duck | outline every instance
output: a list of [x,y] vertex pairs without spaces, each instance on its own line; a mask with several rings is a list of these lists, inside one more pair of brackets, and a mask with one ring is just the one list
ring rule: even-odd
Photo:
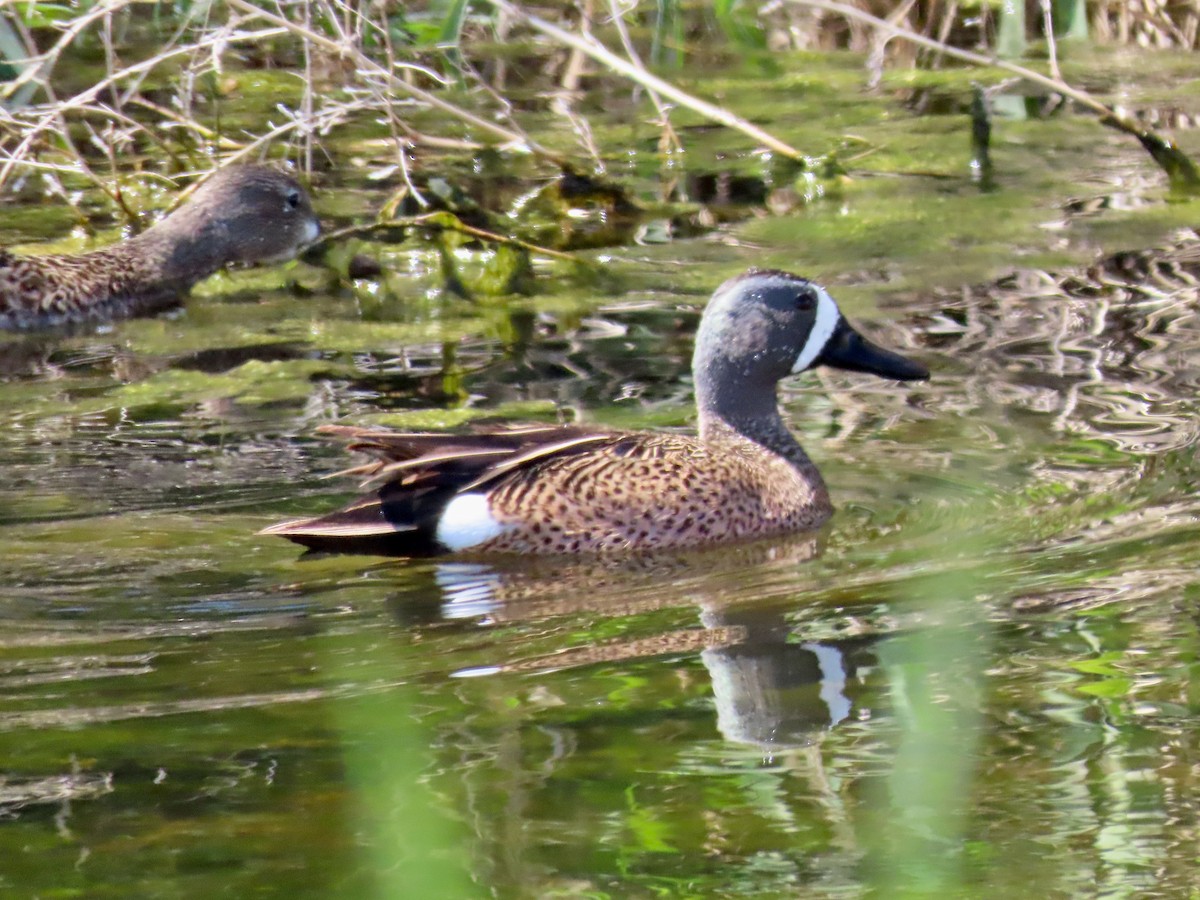
[[178,305],[193,285],[229,265],[273,263],[293,258],[303,246],[316,240],[321,228],[305,189],[290,175],[264,164],[226,166],[206,181],[181,207],[142,233],[114,245],[86,253],[66,255],[19,256],[0,248],[0,330],[28,330],[153,314]]
[[804,277],[778,270],[752,269],[721,284],[704,309],[695,339],[692,365],[698,434],[598,430],[580,426],[516,426],[460,435],[397,432],[344,425],[324,425],[319,431],[349,441],[349,450],[366,452],[372,459],[341,473],[364,478],[365,495],[333,513],[274,524],[259,533],[284,537],[314,551],[359,552],[403,557],[604,554],[645,551],[680,550],[814,530],[829,518],[834,508],[820,472],[783,421],[777,395],[779,381],[821,365],[903,381],[928,379],[929,371],[923,364],[870,342],[846,320],[829,291]]

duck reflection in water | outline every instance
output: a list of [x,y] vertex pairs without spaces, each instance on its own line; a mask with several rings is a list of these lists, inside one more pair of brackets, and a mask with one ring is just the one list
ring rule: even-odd
[[[502,674],[539,673],[697,653],[711,680],[719,732],[730,742],[758,747],[768,754],[814,744],[827,729],[862,715],[855,707],[864,685],[856,678],[874,665],[873,647],[880,638],[873,634],[815,641],[797,640],[797,626],[789,619],[803,601],[797,598],[796,569],[819,553],[821,537],[810,536],[786,541],[762,542],[711,552],[578,561],[566,566],[513,565],[456,562],[438,563],[430,571],[442,598],[438,609],[420,608],[408,594],[391,599],[392,613],[409,625],[450,620],[502,626],[579,615],[612,618],[642,616],[673,607],[699,606],[700,626],[568,647],[546,655],[512,656],[452,673],[457,677],[484,677]],[[745,603],[747,576],[753,578],[762,603]]]

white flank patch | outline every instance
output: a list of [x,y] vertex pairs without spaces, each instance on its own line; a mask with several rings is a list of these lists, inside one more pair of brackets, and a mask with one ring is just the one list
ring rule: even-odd
[[791,370],[793,374],[801,372],[809,368],[822,352],[833,334],[841,317],[840,311],[832,297],[821,287],[813,285],[818,295],[818,303],[814,322],[805,345],[796,360]]
[[442,608],[443,616],[450,619],[463,618],[481,618],[493,612],[498,604],[495,594],[500,578],[490,566],[459,562],[437,564],[434,577],[445,598]]
[[503,671],[503,667],[494,665],[492,666],[476,667],[458,670],[450,673],[450,677],[461,678],[467,678],[482,677],[497,674]]
[[457,496],[442,510],[435,536],[438,542],[453,553],[479,544],[497,537],[503,533],[506,527],[491,514],[487,496],[482,493],[466,493]]
[[852,703],[845,693],[846,672],[842,652],[834,647],[817,643],[805,643],[800,646],[816,655],[821,675],[820,697],[826,704],[830,717],[831,725],[836,725],[848,717],[852,709]]

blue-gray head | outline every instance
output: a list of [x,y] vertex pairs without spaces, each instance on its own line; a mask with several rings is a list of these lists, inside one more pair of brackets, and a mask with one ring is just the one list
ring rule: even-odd
[[715,292],[703,315],[696,338],[693,365],[698,403],[704,408],[729,410],[730,403],[754,403],[758,394],[774,405],[774,385],[783,378],[820,365],[871,373],[887,378],[913,380],[928,378],[929,372],[923,365],[880,347],[860,335],[842,315],[835,301],[825,289],[799,276],[781,271],[752,269],[723,283]]

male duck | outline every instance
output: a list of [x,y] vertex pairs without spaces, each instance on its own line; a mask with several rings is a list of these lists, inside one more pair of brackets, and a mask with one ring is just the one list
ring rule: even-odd
[[183,206],[140,235],[112,246],[84,254],[18,257],[0,249],[0,329],[30,329],[154,313],[177,304],[191,286],[229,264],[270,262],[292,258],[301,246],[316,239],[321,230],[306,193],[296,180],[281,171],[261,165],[230,166],[209,179]]
[[368,451],[377,459],[345,473],[363,476],[378,487],[346,508],[325,516],[281,523],[264,530],[314,549],[419,556],[450,552],[563,554],[683,548],[811,529],[825,522],[833,508],[819,472],[786,427],[778,408],[775,386],[783,378],[821,364],[902,380],[927,379],[926,367],[871,343],[852,328],[825,289],[791,273],[753,269],[719,286],[703,315],[695,342],[693,369],[699,417],[699,437],[637,432],[605,432],[576,427],[535,427],[464,435],[410,434],[326,425],[322,431],[351,439],[351,449]]

